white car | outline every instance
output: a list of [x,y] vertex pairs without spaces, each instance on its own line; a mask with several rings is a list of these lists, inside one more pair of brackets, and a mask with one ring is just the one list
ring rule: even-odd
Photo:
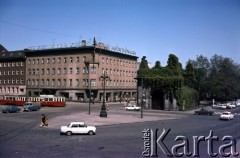
[[218,104],[218,107],[221,109],[226,109],[227,108],[226,104]]
[[72,122],[67,126],[61,126],[61,134],[65,134],[69,136],[73,134],[87,134],[91,135],[96,134],[96,127],[94,126],[87,126],[85,123],[81,122]]
[[223,112],[220,116],[220,119],[223,120],[230,120],[234,119],[234,115],[230,112],[226,111],[227,112]]
[[135,105],[128,105],[130,106],[126,106],[125,109],[131,111],[138,111],[142,108]]
[[229,109],[234,108],[237,106],[231,103],[227,103],[227,105],[226,103],[227,108],[231,108]]

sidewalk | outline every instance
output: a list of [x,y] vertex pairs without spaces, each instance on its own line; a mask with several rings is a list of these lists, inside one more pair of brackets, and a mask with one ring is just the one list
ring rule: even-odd
[[48,128],[60,129],[60,127],[64,125],[68,125],[71,122],[75,121],[84,122],[88,125],[98,126],[113,125],[129,123],[133,123],[150,121],[167,120],[178,119],[183,116],[173,114],[157,115],[151,116],[147,115],[143,115],[143,118],[141,118],[140,112],[139,115],[134,114],[134,115],[128,114],[130,115],[122,114],[116,114],[109,112],[108,111],[108,115],[106,118],[102,117],[99,116],[99,113],[91,113],[90,115],[86,113],[82,112],[83,113],[77,113],[69,115],[60,116],[53,118],[49,119],[49,124]]

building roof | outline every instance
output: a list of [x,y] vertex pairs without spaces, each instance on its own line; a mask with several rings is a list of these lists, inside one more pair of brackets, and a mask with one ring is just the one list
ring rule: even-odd
[[[94,50],[94,46],[85,46],[81,47],[68,47],[60,48],[42,49],[25,49],[24,52],[25,52],[27,57],[34,56],[44,56],[59,55],[66,54],[64,55],[73,54],[78,54],[82,52],[85,53],[86,51],[89,52],[93,52]],[[96,46],[95,53],[98,54],[107,54],[113,56],[119,56],[127,58],[137,59],[138,58],[135,54],[118,52],[119,51],[114,51],[97,47]]]
[[4,53],[9,51],[8,50],[0,44],[0,53]]
[[0,44],[0,61],[3,60],[5,61],[10,60],[19,59],[23,59],[25,58],[25,54],[24,51],[10,51],[10,52]]

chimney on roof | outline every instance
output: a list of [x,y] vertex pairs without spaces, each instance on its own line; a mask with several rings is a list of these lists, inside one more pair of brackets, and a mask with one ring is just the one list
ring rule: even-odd
[[86,46],[86,40],[82,40],[81,46],[83,47]]

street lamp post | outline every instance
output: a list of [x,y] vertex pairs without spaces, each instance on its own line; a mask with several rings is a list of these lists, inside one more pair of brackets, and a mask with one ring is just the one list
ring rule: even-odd
[[91,64],[94,66],[92,67],[94,72],[95,72],[94,67],[95,69],[94,64],[99,64],[99,63],[95,61],[95,57],[96,47],[97,44],[94,36],[93,47],[94,45],[94,50],[92,54],[92,62],[88,61],[84,63],[86,64],[88,68],[89,78],[88,76],[89,80],[88,83],[89,81],[89,116],[91,112],[91,101],[92,101],[91,99],[93,95],[91,88],[91,79],[90,75],[91,71]]
[[105,91],[106,83],[106,79],[109,79],[109,76],[106,76],[106,72],[103,73],[105,74],[100,77],[103,79],[103,103],[101,108],[100,117],[107,117],[106,105],[105,100]]

